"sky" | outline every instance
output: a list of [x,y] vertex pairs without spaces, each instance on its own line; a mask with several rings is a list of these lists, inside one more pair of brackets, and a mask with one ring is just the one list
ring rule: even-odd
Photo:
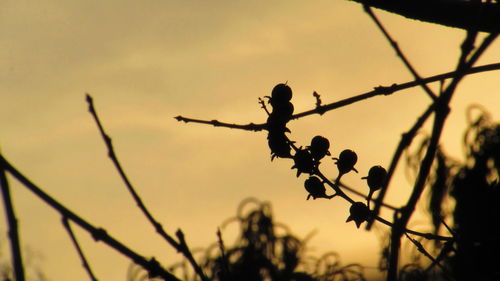
[[[248,196],[271,202],[276,220],[289,226],[294,235],[303,238],[315,231],[308,245],[313,256],[336,250],[344,263],[359,262],[369,267],[376,267],[384,225],[370,232],[346,222],[349,204],[339,199],[305,201],[304,176],[296,178],[290,160],[278,159],[271,162],[265,134],[177,122],[173,117],[179,115],[196,118],[239,123],[265,123],[266,115],[258,103],[258,98],[269,95],[275,84],[287,82],[292,89],[295,113],[314,108],[313,90],[321,94],[324,104],[369,91],[377,86],[412,81],[412,77],[358,3],[343,0],[287,1],[176,1],[172,0],[120,1],[24,1],[6,0],[0,4],[0,146],[3,155],[25,175],[62,203],[143,255],[156,257],[165,266],[181,261],[181,256],[159,238],[137,208],[107,156],[106,149],[84,100],[85,93],[92,95],[98,112],[125,170],[146,204],[170,234],[182,228],[191,247],[202,248],[216,241],[216,231],[225,219],[235,215],[239,203]],[[377,97],[318,116],[312,116],[289,123],[291,138],[301,145],[308,145],[312,136],[321,135],[330,139],[333,156],[347,148],[357,151],[359,174],[347,174],[345,181],[364,193],[368,191],[361,179],[373,165],[388,166],[402,132],[408,130],[431,101],[422,90],[415,87],[386,97]],[[89,280],[60,221],[60,216],[14,180],[9,178],[20,228],[22,245],[31,267],[40,267],[49,280]],[[423,78],[452,70],[456,64],[465,31],[410,20],[380,11],[375,11]],[[500,103],[497,71],[468,77],[461,83],[451,104],[452,109],[442,139],[446,152],[460,159],[466,107],[472,103],[483,104],[497,120]],[[124,280],[130,262],[102,243],[95,243],[88,234],[73,227],[99,280]],[[403,205],[412,187],[401,166],[386,199],[394,205]],[[2,261],[8,260],[5,215],[0,217]],[[478,64],[498,62],[500,47],[498,43],[490,48]],[[236,229],[230,226],[222,232],[228,246],[236,238]],[[426,231],[431,228],[418,218],[409,223],[414,229]],[[333,162],[324,163],[327,176],[336,177]],[[368,269],[369,274],[376,274],[378,270]]]

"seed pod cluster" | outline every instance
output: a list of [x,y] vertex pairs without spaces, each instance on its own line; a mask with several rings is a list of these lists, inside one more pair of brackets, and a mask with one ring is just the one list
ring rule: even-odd
[[267,120],[268,140],[268,144],[271,150],[272,161],[276,157],[287,158],[291,158],[291,148],[288,139],[285,134],[289,129],[285,126],[290,120],[294,110],[294,106],[290,101],[292,97],[292,90],[288,85],[281,83],[273,88],[271,96],[267,96],[269,103],[273,108]]

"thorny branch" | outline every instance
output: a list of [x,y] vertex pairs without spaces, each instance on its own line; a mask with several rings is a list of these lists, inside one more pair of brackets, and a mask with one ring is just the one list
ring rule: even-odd
[[163,227],[152,215],[145,205],[128,178],[117,157],[113,147],[111,138],[104,130],[94,106],[92,97],[87,93],[86,98],[89,107],[88,109],[95,121],[108,150],[108,155],[112,161],[126,186],[139,208],[153,226],[158,234],[166,240],[171,246],[184,255],[200,278],[204,281],[208,281],[208,279],[201,268],[195,260],[184,238],[183,232],[179,229],[176,233],[179,242],[175,241],[171,236],[167,234]]
[[83,229],[90,233],[95,241],[101,241],[117,251],[145,269],[151,278],[155,277],[159,277],[167,281],[181,281],[165,269],[157,262],[155,258],[147,259],[129,248],[125,245],[117,240],[107,233],[104,229],[96,227],[60,203],[42,190],[15,168],[0,154],[0,165],[23,185],[43,201],[61,214],[61,216],[65,217],[75,223]]

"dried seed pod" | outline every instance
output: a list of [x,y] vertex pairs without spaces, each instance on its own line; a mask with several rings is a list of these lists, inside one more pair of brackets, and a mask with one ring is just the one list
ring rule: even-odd
[[325,155],[330,155],[329,149],[330,145],[329,141],[327,138],[317,135],[319,136],[315,136],[311,141],[311,144],[308,148],[314,160],[318,161],[322,159]]
[[294,156],[293,155],[294,162],[294,166],[293,164],[292,169],[296,168],[297,170],[297,177],[302,173],[306,173],[310,174],[313,173],[315,165],[312,157],[309,151],[305,149],[298,149]]
[[286,158],[291,158],[291,148],[288,140],[284,133],[275,133],[270,131],[268,135],[268,143],[269,147],[271,150],[271,162],[275,157]]
[[307,197],[307,201],[311,196],[313,199],[320,198],[326,198],[327,196],[325,192],[326,192],[326,190],[324,184],[318,177],[312,176],[311,175],[304,183],[305,188],[308,192],[309,194]]
[[371,191],[376,191],[382,188],[383,185],[385,181],[387,175],[387,171],[381,166],[372,166],[369,171],[368,176],[362,178],[362,179],[366,179],[369,187]]
[[378,190],[381,189],[385,182],[387,174],[387,171],[381,166],[374,166],[370,168],[370,169],[367,177],[363,177],[362,179],[366,179],[370,190],[368,196],[367,200],[368,206],[369,206],[373,193]]
[[364,203],[360,202],[356,202],[351,205],[350,210],[350,214],[346,221],[346,222],[355,221],[357,228],[359,228],[362,222],[367,221],[370,215],[370,211],[369,209]]
[[280,120],[282,120],[282,122],[286,123],[290,120],[292,116],[294,111],[294,107],[292,103],[287,101],[286,102],[274,105],[273,110],[271,114],[272,115]]
[[356,173],[358,172],[354,167],[357,161],[357,155],[354,151],[347,149],[341,152],[338,158],[332,158],[338,161],[336,162],[339,172],[340,175],[342,175],[349,172],[353,169]]
[[282,104],[287,102],[291,100],[293,94],[291,88],[287,85],[283,83],[280,83],[275,86],[272,91],[270,99],[270,102],[273,107],[278,104]]

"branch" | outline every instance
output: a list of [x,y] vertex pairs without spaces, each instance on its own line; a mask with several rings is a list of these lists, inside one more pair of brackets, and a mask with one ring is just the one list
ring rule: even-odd
[[476,1],[460,1],[438,0],[429,1],[413,0],[407,0],[403,1],[395,0],[349,0],[397,14],[412,19],[467,30],[473,28],[483,32],[487,32],[496,33],[500,32],[500,5],[497,3],[483,3]]
[[[94,106],[92,97],[87,94],[86,99],[89,107],[88,109],[95,121],[108,150],[108,154],[126,186],[139,208],[155,229],[157,233],[179,252],[185,256],[192,266],[195,271],[203,281],[208,281],[208,279],[203,272],[200,266],[196,262],[187,244],[183,239],[176,242],[171,236],[167,234],[162,225],[154,218],[145,205],[128,178],[117,157],[113,147],[111,138],[109,136],[104,130]],[[179,229],[178,232],[182,233]]]
[[[392,228],[391,245],[399,245],[401,237],[412,215],[424,189],[437,149],[438,143],[444,127],[445,122],[450,111],[449,104],[458,84],[465,75],[466,69],[473,65],[481,55],[494,40],[497,34],[491,34],[483,40],[481,45],[471,57],[469,61],[465,63],[459,62],[458,66],[452,81],[440,95],[439,99],[435,102],[436,104],[434,123],[432,133],[426,153],[421,163],[419,171],[411,194],[406,205],[402,209],[400,219],[395,216],[394,227]],[[387,281],[396,280],[397,276],[397,268],[399,253],[399,247],[396,248],[391,246],[391,250],[389,264],[389,268]],[[469,49],[462,49],[462,53],[472,51]],[[460,57],[467,57],[469,54],[464,54]],[[469,40],[469,33],[466,39]]]
[[[317,106],[313,109],[292,115],[291,119],[299,119],[303,117],[315,114],[321,115],[326,112],[358,102],[373,97],[383,95],[390,95],[398,91],[414,87],[419,85],[418,81],[414,80],[400,84],[393,84],[390,86],[377,86],[371,91],[335,102],[328,104]],[[266,123],[259,123],[257,124],[251,123],[244,125],[227,123],[216,120],[205,120],[189,118],[181,116],[176,116],[175,119],[186,123],[196,123],[210,125],[217,127],[221,127],[251,131],[260,131],[266,129]],[[473,74],[496,70],[500,70],[500,63],[495,63],[472,68],[466,70],[466,74]],[[445,73],[421,79],[424,84],[440,81],[454,77],[455,71]]]
[[67,218],[68,217],[63,217],[62,219],[62,223],[65,228],[67,231],[75,247],[82,262],[82,265],[85,269],[87,273],[92,281],[98,281],[93,272],[79,244],[73,231],[72,230]]
[[43,201],[62,215],[72,221],[91,234],[96,241],[101,241],[128,258],[148,271],[151,277],[160,277],[167,281],[181,281],[166,270],[153,258],[149,260],[133,251],[110,235],[103,229],[94,226],[70,210],[50,196],[33,183],[15,168],[0,154],[0,165],[22,184]]
[[398,56],[402,61],[414,77],[414,78],[429,96],[432,100],[436,101],[436,96],[432,90],[423,82],[420,76],[406,57],[403,53],[399,47],[398,43],[392,38],[385,28],[372,11],[368,5],[364,5],[364,9],[365,11],[375,23],[380,30],[393,48]]
[[444,275],[447,280],[450,280],[449,276],[450,276],[449,272],[448,271],[444,266],[440,264],[440,262],[429,253],[423,246],[419,241],[411,237],[407,234],[405,232],[405,236],[416,246],[417,250],[425,256],[431,261],[433,265],[437,265],[442,271]]
[[[363,198],[366,200],[368,200],[369,199],[367,195],[349,186],[348,186],[341,182],[339,182],[338,185],[342,188]],[[381,203],[382,206],[392,210],[396,210],[399,209],[395,207],[386,203]],[[374,202],[375,200],[374,198],[370,198],[371,202]]]
[[23,263],[20,246],[20,241],[17,221],[10,193],[9,183],[6,177],[5,171],[7,168],[4,163],[0,161],[0,185],[2,192],[2,196],[4,203],[5,208],[5,212],[7,219],[9,229],[8,233],[10,240],[12,259],[13,268],[14,270],[15,280],[19,281],[23,281],[25,280]]
[[[317,169],[314,174],[318,176],[325,183],[334,189],[335,195],[327,197],[327,199],[331,199],[334,196],[338,196],[342,198],[352,204],[357,202],[346,194],[339,188],[340,184],[340,180],[336,180],[335,183],[326,178],[322,172]],[[453,240],[453,238],[451,237],[442,236],[430,233],[424,233],[405,228],[403,232],[408,233],[422,237],[426,239],[432,240],[447,241]],[[394,224],[378,216],[371,212],[373,219],[378,221],[392,228],[394,227]],[[397,209],[393,207],[389,206],[391,209]]]
[[260,131],[265,129],[266,125],[265,123],[263,124],[258,124],[250,123],[246,125],[233,124],[217,121],[219,120],[206,120],[194,119],[181,116],[175,116],[177,117],[173,117],[178,121],[181,121],[187,123],[196,123],[212,125],[215,127],[224,127],[228,128],[245,130],[252,131]]

